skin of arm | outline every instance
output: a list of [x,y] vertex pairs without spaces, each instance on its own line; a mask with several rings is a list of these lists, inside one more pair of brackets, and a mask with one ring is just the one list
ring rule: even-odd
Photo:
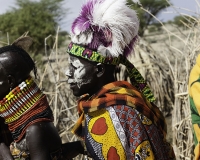
[[12,156],[9,149],[4,143],[0,143],[0,160],[13,160]]
[[59,136],[57,133],[56,129],[51,122],[38,122],[28,127],[26,133],[27,146],[31,156],[31,160],[50,160],[51,158],[50,156],[51,152],[58,150],[60,147],[61,149],[61,141]]

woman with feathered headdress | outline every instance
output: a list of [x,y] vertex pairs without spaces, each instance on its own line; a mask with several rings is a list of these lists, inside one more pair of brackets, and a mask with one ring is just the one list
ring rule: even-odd
[[[80,97],[78,104],[78,108],[79,118],[72,131],[73,133],[82,138],[85,151],[89,156],[96,160],[120,160],[141,159],[145,160],[150,159],[165,159],[167,160],[175,158],[172,147],[166,141],[166,126],[164,117],[158,108],[154,103],[155,98],[147,84],[137,69],[128,61],[127,57],[132,53],[134,45],[138,38],[139,20],[135,11],[129,8],[126,4],[126,0],[87,0],[83,6],[79,16],[73,22],[71,30],[71,42],[68,47],[69,59],[69,68],[66,74],[68,77],[68,82],[74,95]],[[131,84],[125,81],[116,81],[114,75],[115,67],[121,64],[125,65],[127,69],[130,78]],[[83,152],[79,147],[79,151]]]

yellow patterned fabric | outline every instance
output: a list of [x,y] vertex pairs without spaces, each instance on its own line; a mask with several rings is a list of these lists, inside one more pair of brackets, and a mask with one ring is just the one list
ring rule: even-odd
[[199,99],[200,95],[200,56],[199,54],[196,60],[196,63],[192,69],[190,73],[189,82],[189,87],[188,85],[189,90],[190,108],[191,112],[192,124],[193,124],[194,136],[195,147],[194,152],[195,156],[195,160],[199,160],[200,158],[200,97]]
[[[140,155],[141,158],[145,160],[154,160],[155,158],[153,152],[151,148],[150,142],[148,141],[143,141],[137,148],[135,152],[136,155]],[[148,153],[149,156],[142,154],[141,155],[141,150],[146,151],[144,152]]]
[[[124,148],[122,147],[121,142],[116,132],[109,114],[109,112],[104,109],[103,109],[98,112],[92,112],[88,114],[93,117],[95,117],[90,120],[88,125],[88,129],[91,134],[92,138],[98,143],[102,144],[102,153],[105,160],[106,158],[110,148],[112,149],[116,149],[116,151],[118,154],[120,160],[126,159],[125,152]],[[96,122],[97,124],[99,120],[103,124],[107,125],[105,126],[102,125],[102,128],[100,128],[97,130],[94,129]],[[102,129],[104,128],[103,127],[105,127],[107,128]],[[106,127],[106,126],[110,126],[108,127]],[[98,132],[97,134],[95,133]]]

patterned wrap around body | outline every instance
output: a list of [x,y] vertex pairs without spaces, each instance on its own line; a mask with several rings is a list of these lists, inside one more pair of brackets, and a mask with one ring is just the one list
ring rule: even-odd
[[102,90],[95,95],[90,99],[85,98],[88,96],[83,96],[80,100],[78,105],[80,117],[72,132],[83,138],[86,144],[87,150],[94,160],[123,160],[142,159],[146,160],[155,159],[162,159],[164,160],[175,159],[173,148],[166,142],[165,135],[165,127],[160,126],[165,126],[165,123],[162,114],[156,106],[149,104],[135,87],[131,86],[128,82],[122,81],[117,81],[109,84],[103,87]]

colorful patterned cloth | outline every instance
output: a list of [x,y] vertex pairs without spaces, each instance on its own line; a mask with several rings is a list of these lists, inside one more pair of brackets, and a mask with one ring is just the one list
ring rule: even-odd
[[164,118],[162,114],[159,110],[153,103],[149,103],[136,88],[127,82],[123,81],[118,81],[105,85],[101,90],[101,91],[89,98],[86,94],[79,100],[78,105],[79,113],[80,117],[72,132],[83,138],[86,144],[87,150],[94,160],[124,160],[141,159],[145,160],[160,159],[165,159],[167,160],[175,158],[172,147],[167,143],[165,138],[166,134],[166,126]]
[[191,115],[193,127],[194,133],[195,151],[194,149],[195,156],[195,160],[199,160],[200,158],[200,97],[199,99],[200,93],[200,55],[198,55],[196,62],[196,63],[192,69],[190,73],[189,82],[189,95],[190,103]]

